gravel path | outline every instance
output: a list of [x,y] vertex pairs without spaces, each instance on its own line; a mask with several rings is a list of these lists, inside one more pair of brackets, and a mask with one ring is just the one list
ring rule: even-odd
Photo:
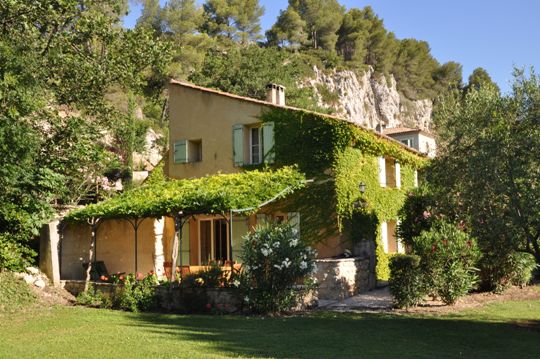
[[386,311],[392,309],[392,299],[388,287],[384,287],[356,295],[340,301],[325,301],[323,300],[319,301],[319,309],[323,310],[344,311]]

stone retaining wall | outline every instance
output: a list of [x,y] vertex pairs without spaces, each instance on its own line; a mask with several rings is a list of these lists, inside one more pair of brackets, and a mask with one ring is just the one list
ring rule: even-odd
[[372,270],[373,266],[369,257],[351,257],[353,258],[323,259],[316,260],[317,270],[314,276],[318,283],[318,300],[339,300],[347,298],[361,292],[369,291],[375,287],[376,282],[374,274]]

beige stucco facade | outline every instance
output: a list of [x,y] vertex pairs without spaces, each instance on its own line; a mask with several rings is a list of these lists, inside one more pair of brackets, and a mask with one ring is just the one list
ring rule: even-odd
[[[228,96],[217,96],[213,93],[189,87],[171,84],[169,88],[169,111],[170,115],[169,142],[172,146],[177,140],[201,141],[202,155],[202,161],[190,163],[174,163],[174,151],[170,150],[167,159],[167,174],[172,178],[180,179],[185,178],[201,177],[207,175],[219,173],[238,173],[242,169],[234,165],[233,156],[233,126],[239,124],[248,126],[260,123],[259,117],[265,108],[264,104],[251,101],[247,101]],[[248,148],[247,144],[244,149]]]

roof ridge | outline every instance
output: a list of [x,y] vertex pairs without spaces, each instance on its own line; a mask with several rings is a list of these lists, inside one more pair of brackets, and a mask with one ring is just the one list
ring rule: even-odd
[[426,155],[385,134],[381,133],[362,125],[341,117],[301,108],[290,106],[273,104],[273,103],[244,96],[242,96],[226,92],[216,89],[209,88],[201,86],[188,82],[179,80],[171,79],[169,84],[177,85],[215,94],[232,98],[245,101],[259,104],[280,109],[286,109],[294,111],[300,111],[341,121],[347,122],[372,133],[376,135],[380,138],[386,140],[396,143],[405,150],[422,157],[426,157]]

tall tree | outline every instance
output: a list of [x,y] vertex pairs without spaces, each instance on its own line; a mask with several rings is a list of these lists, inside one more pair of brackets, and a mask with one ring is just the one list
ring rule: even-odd
[[285,10],[281,10],[276,22],[268,32],[266,33],[269,45],[282,46],[286,43],[295,49],[297,49],[307,42],[307,33],[305,32],[306,24],[297,12],[293,8],[289,7]]
[[351,9],[345,16],[342,24],[338,32],[339,37],[337,45],[338,52],[341,53],[345,60],[354,62],[358,64],[366,64],[371,66],[379,73],[389,74],[396,57],[399,47],[399,43],[395,38],[393,33],[387,31],[384,26],[383,21],[373,12],[372,8],[368,6],[363,9]]
[[533,73],[528,77],[518,71],[511,96],[501,96],[494,86],[482,86],[477,90],[473,88],[463,95],[457,92],[439,105],[435,119],[441,143],[439,152],[428,173],[428,179],[435,189],[438,203],[447,215],[459,221],[476,237],[484,251],[483,268],[491,277],[483,278],[495,286],[506,274],[503,269],[509,262],[513,251],[522,251],[532,253],[540,264],[540,190],[540,129],[538,125],[540,116],[540,78]]
[[336,33],[341,24],[345,9],[335,0],[289,0],[289,6],[300,15],[301,19],[306,23],[306,30],[308,37],[312,44],[312,47],[316,49],[320,47],[329,51],[335,51],[335,47],[338,37]]
[[466,91],[473,88],[477,90],[484,86],[490,86],[496,88],[499,92],[499,88],[496,83],[494,83],[487,71],[481,67],[474,69],[468,79],[468,83],[464,90]]
[[140,27],[154,31],[158,35],[162,33],[163,29],[163,18],[162,9],[159,0],[139,0],[142,5],[142,9],[141,16],[137,19],[136,26]]
[[261,7],[258,0],[207,0],[203,5],[205,16],[205,21],[200,29],[212,36],[224,36],[228,38],[245,44],[250,41],[254,41],[261,38],[260,31],[260,18],[264,13],[264,7]]

